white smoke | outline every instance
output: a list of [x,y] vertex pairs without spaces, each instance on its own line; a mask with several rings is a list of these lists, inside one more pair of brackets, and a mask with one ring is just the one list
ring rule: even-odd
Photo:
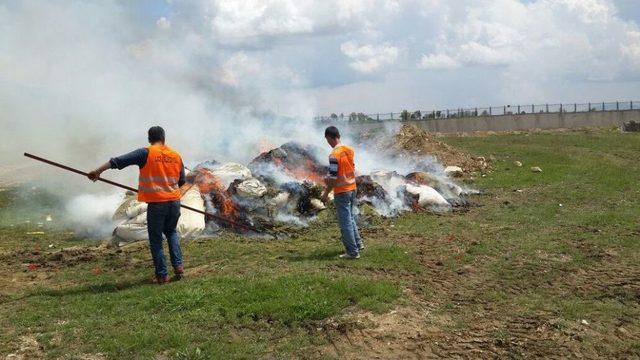
[[[112,189],[71,174],[33,162],[22,157],[22,152],[30,152],[85,170],[93,169],[112,157],[146,145],[146,130],[152,125],[162,125],[166,130],[168,144],[181,152],[187,165],[210,159],[248,163],[258,152],[259,146],[266,141],[276,145],[292,139],[313,143],[315,133],[310,116],[316,112],[312,100],[298,96],[287,96],[289,82],[295,80],[297,75],[285,68],[258,62],[249,55],[219,46],[214,39],[206,16],[200,13],[196,2],[190,9],[185,5],[170,21],[165,18],[145,22],[135,18],[129,8],[135,6],[126,2],[109,1],[94,3],[81,1],[49,2],[27,1],[0,4],[0,123],[5,135],[0,145],[0,163],[4,169],[27,163],[32,167],[21,170],[23,175],[35,169],[42,175],[33,181],[49,188],[53,193],[66,197],[85,192],[108,193]],[[105,209],[116,204],[109,195],[76,197],[69,203],[71,220],[98,226],[104,216],[81,208]],[[119,172],[106,172],[104,177],[135,185],[137,168]]]
[[[0,125],[6,135],[0,143],[0,162],[3,168],[28,163],[42,175],[33,181],[48,187],[55,194],[70,200],[66,210],[69,220],[80,228],[94,227],[103,233],[108,211],[113,212],[117,204],[111,188],[23,158],[22,153],[26,151],[86,170],[93,169],[112,157],[146,145],[146,130],[152,125],[162,125],[166,130],[168,144],[181,152],[188,166],[207,160],[248,164],[267,143],[275,147],[292,140],[326,149],[321,159],[326,159],[330,149],[324,140],[322,129],[313,124],[312,115],[318,113],[313,98],[295,90],[305,87],[304,76],[281,64],[277,58],[258,57],[248,48],[235,48],[240,43],[247,45],[262,37],[247,36],[229,42],[217,37],[226,34],[214,11],[221,11],[202,2],[175,4],[171,16],[145,20],[134,17],[135,2],[116,1],[90,2],[81,1],[51,2],[27,0],[0,4]],[[357,163],[363,174],[376,169],[393,169],[405,173],[411,170],[411,163],[383,157],[346,139],[357,148]],[[103,176],[131,185],[135,184],[137,168],[107,172]],[[338,25],[344,27],[356,20],[349,9],[337,2],[339,17]],[[335,12],[326,9],[327,19]]]
[[113,230],[113,223],[112,219],[113,213],[123,198],[122,194],[101,195],[87,194],[81,194],[70,199],[65,206],[65,216],[70,226],[74,227],[80,235],[103,237],[110,234]]

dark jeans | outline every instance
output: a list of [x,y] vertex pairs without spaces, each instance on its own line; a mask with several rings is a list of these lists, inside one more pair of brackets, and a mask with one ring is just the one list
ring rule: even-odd
[[177,225],[180,214],[180,200],[175,201],[152,203],[148,203],[147,214],[147,224],[150,248],[155,268],[155,274],[158,276],[167,276],[166,260],[163,250],[163,233],[168,241],[169,253],[172,266],[175,268],[182,265],[182,255],[179,240],[179,236],[176,230]]
[[359,254],[359,249],[362,248],[362,242],[356,222],[356,205],[357,207],[356,190],[347,192],[335,194],[334,199],[334,203],[336,207],[338,220],[340,227],[342,241],[346,251],[350,255],[355,256]]

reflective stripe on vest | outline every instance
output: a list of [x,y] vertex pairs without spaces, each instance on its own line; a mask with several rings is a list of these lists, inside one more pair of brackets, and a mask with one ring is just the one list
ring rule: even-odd
[[181,195],[178,184],[182,167],[182,161],[180,155],[170,148],[164,145],[153,145],[148,147],[148,155],[146,164],[140,170],[138,189],[138,200],[147,203],[172,201],[180,199]]
[[336,181],[336,186],[340,187],[345,186],[351,185],[356,183],[355,175],[354,172],[349,172],[343,175],[338,175]]
[[179,188],[177,184],[173,185],[159,185],[139,186],[138,189],[141,192],[146,192],[150,193],[155,192],[170,192],[175,190]]
[[139,182],[142,183],[156,182],[167,183],[176,183],[179,181],[179,177],[164,177],[158,176],[144,177],[140,176],[139,178]]

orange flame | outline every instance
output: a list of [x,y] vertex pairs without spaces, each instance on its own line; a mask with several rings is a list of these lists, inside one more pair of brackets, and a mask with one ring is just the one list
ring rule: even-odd
[[238,209],[231,196],[224,187],[224,185],[220,179],[207,170],[201,169],[197,173],[195,181],[202,195],[203,194],[210,194],[212,198],[212,201],[222,216],[231,220],[236,220],[240,217]]
[[281,159],[277,158],[274,158],[273,161],[276,166],[280,168],[289,175],[299,180],[303,181],[306,180],[318,184],[324,183],[324,177],[320,174],[314,171],[315,163],[311,160],[305,158],[305,162],[302,166],[295,168],[288,168],[283,164]]

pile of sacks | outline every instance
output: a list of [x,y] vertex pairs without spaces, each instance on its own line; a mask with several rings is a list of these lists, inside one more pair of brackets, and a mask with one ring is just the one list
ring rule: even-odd
[[[216,161],[207,161],[197,165],[187,177],[188,186],[182,200],[182,204],[226,218],[240,224],[260,229],[267,229],[283,225],[304,226],[326,207],[320,199],[324,187],[323,180],[328,174],[328,167],[313,154],[322,153],[311,147],[295,143],[287,143],[276,149],[260,154],[247,166],[236,163],[220,163]],[[415,172],[405,175],[392,171],[376,171],[356,177],[359,203],[371,205],[380,216],[394,216],[405,211],[431,210],[440,212],[449,210],[453,207],[467,205],[464,196],[468,193],[445,176],[435,176],[427,172]],[[118,242],[136,241],[147,239],[146,220],[146,204],[137,202],[134,193],[128,193],[113,217],[117,224],[114,235]],[[217,231],[222,227],[238,230],[242,229],[189,210],[183,210],[178,225],[178,231],[183,238],[192,238],[205,231]]]

